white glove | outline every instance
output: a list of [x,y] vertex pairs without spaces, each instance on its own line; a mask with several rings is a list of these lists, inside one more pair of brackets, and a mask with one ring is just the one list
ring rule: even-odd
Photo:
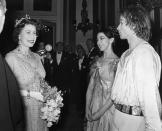
[[43,102],[44,101],[44,97],[43,96],[40,92],[32,91],[30,92],[30,96],[38,100]]

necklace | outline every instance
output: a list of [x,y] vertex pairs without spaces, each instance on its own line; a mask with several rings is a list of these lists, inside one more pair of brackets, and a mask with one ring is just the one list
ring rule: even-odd
[[31,59],[32,55],[31,57],[30,49],[27,54],[27,52],[23,52],[20,48],[17,48],[17,53],[23,56],[23,57],[27,59]]
[[22,62],[28,65],[34,69],[35,70],[36,70],[38,66],[36,61],[34,57],[34,54],[29,50],[26,52],[21,49],[22,48],[17,48],[16,50],[15,48],[15,53],[17,53],[19,58],[20,58]]

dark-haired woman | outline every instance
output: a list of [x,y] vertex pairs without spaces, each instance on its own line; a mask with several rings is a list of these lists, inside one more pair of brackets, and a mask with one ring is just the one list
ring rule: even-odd
[[20,92],[23,97],[25,105],[26,112],[26,116],[27,120],[26,121],[27,127],[27,131],[46,131],[47,129],[46,122],[41,119],[40,114],[40,109],[42,105],[43,99],[43,97],[40,91],[40,80],[45,77],[45,71],[41,62],[41,59],[39,55],[31,51],[30,48],[35,44],[37,37],[37,25],[34,20],[33,20],[26,16],[26,17],[22,18],[16,22],[14,33],[14,36],[15,40],[18,44],[17,48],[9,52],[6,56],[6,60],[11,68],[17,79],[21,88]]
[[97,44],[101,52],[102,50],[103,52],[103,56],[99,58],[95,64],[91,67],[91,76],[87,92],[86,99],[86,117],[88,121],[87,124],[87,131],[107,131],[110,129],[111,125],[114,108],[114,107],[111,101],[108,104],[107,101],[109,98],[110,100],[111,88],[114,80],[116,68],[118,60],[118,59],[117,55],[113,52],[112,45],[115,41],[115,33],[112,27],[101,31],[97,34]]

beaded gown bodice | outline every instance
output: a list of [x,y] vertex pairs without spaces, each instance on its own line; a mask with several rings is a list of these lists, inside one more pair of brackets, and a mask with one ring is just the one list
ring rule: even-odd
[[16,76],[17,79],[19,83],[21,88],[35,91],[39,91],[40,89],[40,78],[44,78],[45,76],[45,71],[40,60],[39,56],[37,54],[33,53],[30,55],[32,56],[34,60],[29,60],[31,59],[27,56],[25,56],[18,51],[16,50],[14,50],[7,54],[6,59],[9,63],[13,63],[10,65],[12,69],[12,70]]
[[[9,65],[11,69],[15,75],[20,86],[20,89],[24,90],[28,90],[33,91],[40,92],[41,88],[40,87],[40,80],[45,77],[45,71],[43,66],[39,55],[30,51],[30,53],[29,55],[25,55],[24,52],[22,52],[17,49],[15,49],[7,54],[6,56],[6,60]],[[48,129],[46,125],[46,122],[40,118],[40,114],[41,114],[40,110],[43,105],[44,104],[40,101],[32,97],[29,98],[25,96],[23,98],[25,107],[26,121],[26,131],[47,131]]]

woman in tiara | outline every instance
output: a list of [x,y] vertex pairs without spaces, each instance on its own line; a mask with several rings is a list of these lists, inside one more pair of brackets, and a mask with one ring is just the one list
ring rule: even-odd
[[30,49],[35,43],[37,38],[38,30],[38,26],[36,22],[28,16],[26,16],[16,21],[16,23],[15,28],[13,33],[14,39],[18,44],[17,48],[13,50],[6,55],[6,60],[16,77],[19,83],[20,87],[20,92],[23,97],[24,103],[25,103],[26,119],[27,131],[47,131],[47,127],[45,121],[42,120],[40,116],[40,109],[43,103],[43,97],[40,91],[40,80],[45,77],[45,71],[41,62],[41,59],[39,55],[31,51]]
[[93,66],[91,69],[91,77],[87,92],[86,99],[86,117],[88,121],[87,124],[87,131],[106,131],[110,130],[113,113],[114,108],[111,103],[106,105],[106,101],[111,98],[110,97],[111,88],[114,80],[116,69],[117,64],[118,60],[118,56],[113,52],[113,45],[116,39],[116,32],[114,28],[110,27],[109,28],[101,30],[97,35],[97,44],[101,52],[102,50],[103,52],[103,56],[97,60],[97,61]]

